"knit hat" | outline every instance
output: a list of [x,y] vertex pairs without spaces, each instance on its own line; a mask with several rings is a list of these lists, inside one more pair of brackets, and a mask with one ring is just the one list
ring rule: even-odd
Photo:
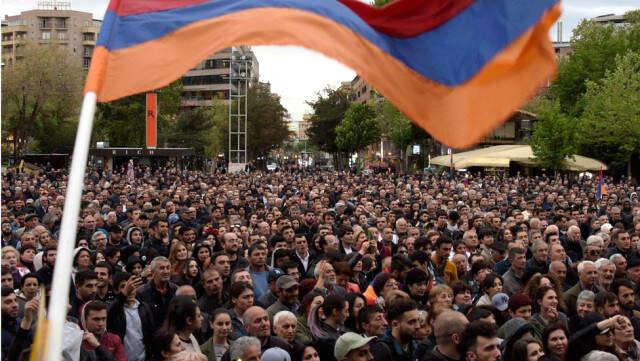
[[508,308],[513,312],[517,311],[520,308],[526,306],[531,306],[533,305],[532,300],[525,294],[521,293],[517,293],[512,295],[509,299],[508,304]]
[[504,333],[504,338],[505,344],[511,343],[518,339],[524,334],[528,332],[534,333],[534,329],[532,325],[522,318],[517,317],[508,321],[503,325]]
[[428,277],[426,273],[424,271],[417,268],[413,268],[415,269],[412,269],[406,274],[405,283],[407,286],[423,282],[428,282]]

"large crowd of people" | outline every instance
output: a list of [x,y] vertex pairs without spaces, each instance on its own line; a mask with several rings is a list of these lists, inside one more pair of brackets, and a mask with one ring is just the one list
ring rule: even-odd
[[[596,199],[596,178],[572,176],[445,175],[290,171],[215,174],[138,166],[133,171],[88,169],[75,242],[67,320],[64,331],[64,360],[121,361],[167,360],[220,361],[544,361],[640,360],[640,187],[631,180],[608,181],[606,194]],[[68,175],[64,170],[44,169],[37,175],[2,169],[2,361],[26,360],[31,350],[39,309],[45,308],[53,278]]]

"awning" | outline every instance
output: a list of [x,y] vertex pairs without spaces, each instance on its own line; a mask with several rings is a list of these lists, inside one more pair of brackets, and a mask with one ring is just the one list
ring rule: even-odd
[[[530,146],[528,145],[500,145],[485,148],[481,148],[469,151],[453,154],[453,163],[456,168],[482,167],[491,168],[508,168],[511,162],[531,167],[537,167],[537,161]],[[595,171],[608,169],[605,164],[595,159],[573,154],[572,158],[567,158],[565,165],[565,169],[572,171]],[[450,155],[443,155],[431,159],[431,164],[448,167],[450,164]]]

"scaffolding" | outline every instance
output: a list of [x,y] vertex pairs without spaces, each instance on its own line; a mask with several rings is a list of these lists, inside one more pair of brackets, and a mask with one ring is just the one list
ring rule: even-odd
[[229,82],[229,153],[228,168],[229,172],[236,172],[243,171],[248,160],[247,145],[247,97],[251,75],[252,57],[245,55],[243,49],[233,47],[230,63]]

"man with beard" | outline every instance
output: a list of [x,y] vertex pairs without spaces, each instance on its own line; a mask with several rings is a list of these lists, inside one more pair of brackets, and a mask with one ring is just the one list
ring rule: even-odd
[[171,263],[167,258],[160,256],[153,259],[150,265],[153,273],[150,281],[137,289],[137,299],[141,302],[147,303],[152,309],[154,317],[154,325],[161,325],[165,318],[170,301],[176,293],[177,287],[174,283],[170,281],[171,275]]
[[75,280],[75,285],[76,291],[74,297],[70,300],[71,306],[68,315],[74,317],[79,321],[80,319],[80,312],[83,305],[90,301],[95,300],[97,293],[98,276],[97,276],[96,272],[89,270],[84,270],[76,273]]
[[223,235],[222,240],[223,251],[227,254],[230,264],[230,269],[234,270],[238,268],[246,268],[248,265],[246,260],[238,255],[239,246],[238,237],[236,233],[232,232],[228,232]]
[[497,335],[497,325],[482,321],[475,321],[467,326],[463,333],[460,347],[461,353],[461,359],[468,361],[499,361],[501,357],[500,343]]
[[106,262],[101,262],[95,265],[94,271],[97,273],[98,279],[96,299],[104,302],[108,305],[112,302],[115,296],[112,290],[111,285],[111,280],[112,268],[110,264]]
[[598,283],[600,287],[604,290],[611,290],[611,285],[614,279],[616,268],[613,262],[607,259],[600,259],[595,262],[598,274]]
[[164,257],[168,257],[169,251],[170,241],[168,235],[169,229],[167,220],[155,219],[150,222],[149,227],[149,238],[148,247],[156,251],[160,255]]
[[630,279],[616,279],[613,283],[611,288],[613,293],[617,295],[619,303],[621,314],[629,318],[634,328],[635,338],[640,340],[640,311],[636,309],[635,300],[635,295],[634,290],[636,286]]
[[53,272],[57,256],[57,247],[51,244],[44,248],[43,255],[43,267],[35,273],[43,286],[48,287],[52,284]]
[[390,304],[387,313],[388,319],[391,324],[391,331],[388,330],[383,337],[383,341],[387,347],[381,354],[377,354],[373,357],[379,360],[410,361],[417,346],[416,337],[418,331],[421,327],[419,319],[419,311],[415,302],[410,299],[399,298]]
[[19,329],[18,315],[19,311],[19,307],[16,299],[16,295],[13,289],[8,287],[2,287],[1,293],[2,329],[1,341],[2,343],[2,355],[1,353],[2,360],[6,360],[10,346],[17,334]]
[[209,268],[203,272],[202,279],[203,288],[204,292],[198,300],[198,305],[202,312],[212,314],[217,308],[221,307],[226,300],[223,294],[223,281],[221,275],[217,270]]
[[281,311],[289,311],[293,313],[297,313],[298,305],[299,284],[292,276],[284,275],[277,279],[276,286],[278,297],[277,301],[267,308],[267,312],[269,316],[270,321],[273,322],[273,319],[276,314]]
[[457,361],[463,359],[459,351],[459,346],[462,335],[469,321],[462,313],[454,311],[446,311],[437,316],[434,323],[434,329],[436,344],[435,348],[425,354],[421,361]]

